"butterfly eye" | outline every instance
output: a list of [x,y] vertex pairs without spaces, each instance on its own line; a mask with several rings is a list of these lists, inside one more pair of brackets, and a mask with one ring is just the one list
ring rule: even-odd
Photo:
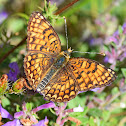
[[64,53],[64,56],[67,57],[67,55],[68,54]]
[[64,54],[62,54],[66,57],[68,57],[69,53],[68,55],[68,51],[64,51]]

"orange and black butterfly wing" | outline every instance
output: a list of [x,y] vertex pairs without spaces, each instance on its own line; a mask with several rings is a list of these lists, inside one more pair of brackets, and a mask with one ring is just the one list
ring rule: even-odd
[[67,67],[63,67],[50,81],[46,87],[40,92],[43,94],[44,98],[50,101],[59,102],[65,102],[70,100],[74,98],[77,94],[78,90],[76,85],[76,81],[73,76],[70,72],[70,71],[67,70]]
[[57,34],[54,30],[50,23],[45,19],[43,15],[42,16],[39,12],[35,12],[33,13],[32,13],[30,18],[29,21],[27,31],[28,36],[27,39],[27,44],[28,52],[43,52],[48,53],[52,55],[56,55],[60,53],[61,51],[61,43]]
[[77,86],[78,90],[81,91],[86,91],[97,87],[101,87],[106,86],[110,84],[114,81],[116,77],[115,72],[111,69],[106,68],[105,66],[93,60],[84,58],[71,58],[68,63],[68,67],[70,68],[68,68],[73,74],[74,78],[76,78]]
[[31,16],[29,21],[27,31],[28,35],[27,40],[27,44],[28,54],[25,56],[24,61],[24,67],[25,73],[29,83],[34,90],[36,90],[37,86],[41,81],[44,76],[45,76],[47,71],[53,63],[54,60],[61,50],[61,44],[59,38],[57,34],[54,30],[53,28],[43,16],[38,12],[34,12]]
[[42,79],[45,75],[47,71],[53,63],[54,62],[54,58],[47,55],[48,54],[40,53],[29,53],[29,54],[25,56],[24,61],[24,70],[29,83],[31,87],[35,90],[36,90],[37,86],[41,81]]
[[110,69],[108,69],[104,66],[96,61],[84,58],[71,58],[68,62],[65,67],[64,67],[51,79],[49,83],[41,93],[44,95],[45,99],[56,102],[64,102],[68,101],[72,99],[76,96],[79,91],[86,91],[97,87],[101,87],[109,85],[111,82],[115,80],[116,76],[114,71]]

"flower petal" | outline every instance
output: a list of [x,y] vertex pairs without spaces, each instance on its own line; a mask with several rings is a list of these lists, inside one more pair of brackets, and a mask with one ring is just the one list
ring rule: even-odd
[[13,119],[13,117],[6,109],[2,108],[1,103],[0,105],[0,111],[2,118],[7,118],[11,120]]
[[47,115],[44,120],[39,121],[37,124],[36,124],[32,126],[47,126],[49,120],[47,119]]
[[101,88],[93,88],[95,89],[91,89],[91,91],[95,92]]
[[16,120],[10,121],[8,122],[1,126],[24,126],[22,125],[21,125],[20,121],[18,119],[14,119]]
[[56,107],[54,106],[56,105],[52,102],[49,102],[51,103],[44,104],[35,108],[32,110],[34,113],[43,109],[52,108]]
[[23,115],[24,115],[24,112],[22,111],[18,112],[17,111],[14,115],[14,118],[18,118]]
[[8,79],[12,81],[16,81],[17,80],[17,76],[20,72],[18,65],[16,62],[13,62],[9,64],[9,66],[11,69],[7,75],[8,75]]
[[8,14],[4,11],[0,13],[0,25],[8,16]]
[[78,107],[73,108],[73,112],[83,112],[84,110],[84,108],[79,105]]

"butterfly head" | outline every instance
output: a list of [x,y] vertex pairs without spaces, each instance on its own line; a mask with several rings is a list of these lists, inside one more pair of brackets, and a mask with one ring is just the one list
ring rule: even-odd
[[61,61],[61,64],[63,61],[65,65],[69,60],[70,58],[70,54],[71,54],[73,50],[70,48],[68,50],[64,51],[62,51],[59,55],[57,59],[59,59],[55,62]]
[[64,54],[62,54],[66,57],[70,57],[71,53],[72,53],[73,49],[71,49],[71,46],[68,50],[64,51]]

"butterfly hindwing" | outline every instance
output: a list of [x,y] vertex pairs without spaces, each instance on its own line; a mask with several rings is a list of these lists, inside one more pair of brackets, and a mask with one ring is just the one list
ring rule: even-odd
[[73,74],[73,75],[76,79],[77,84],[78,86],[78,90],[81,91],[85,91],[98,87],[102,87],[108,85],[114,81],[116,77],[115,72],[111,69],[106,68],[105,66],[101,64],[96,61],[90,59],[82,58],[71,58],[68,63],[69,68]]
[[26,76],[30,85],[31,85],[34,90],[36,90],[37,86],[41,81],[42,79],[45,75],[47,71],[53,63],[54,62],[54,58],[51,56],[44,53],[29,53],[29,54],[25,56],[24,61],[24,68]]
[[77,86],[76,83],[76,81],[70,72],[70,71],[67,70],[67,67],[63,67],[50,81],[49,83],[41,93],[44,95],[45,99],[50,100],[48,101],[61,102],[65,102],[70,100],[74,98],[77,94],[78,90],[76,86]]

